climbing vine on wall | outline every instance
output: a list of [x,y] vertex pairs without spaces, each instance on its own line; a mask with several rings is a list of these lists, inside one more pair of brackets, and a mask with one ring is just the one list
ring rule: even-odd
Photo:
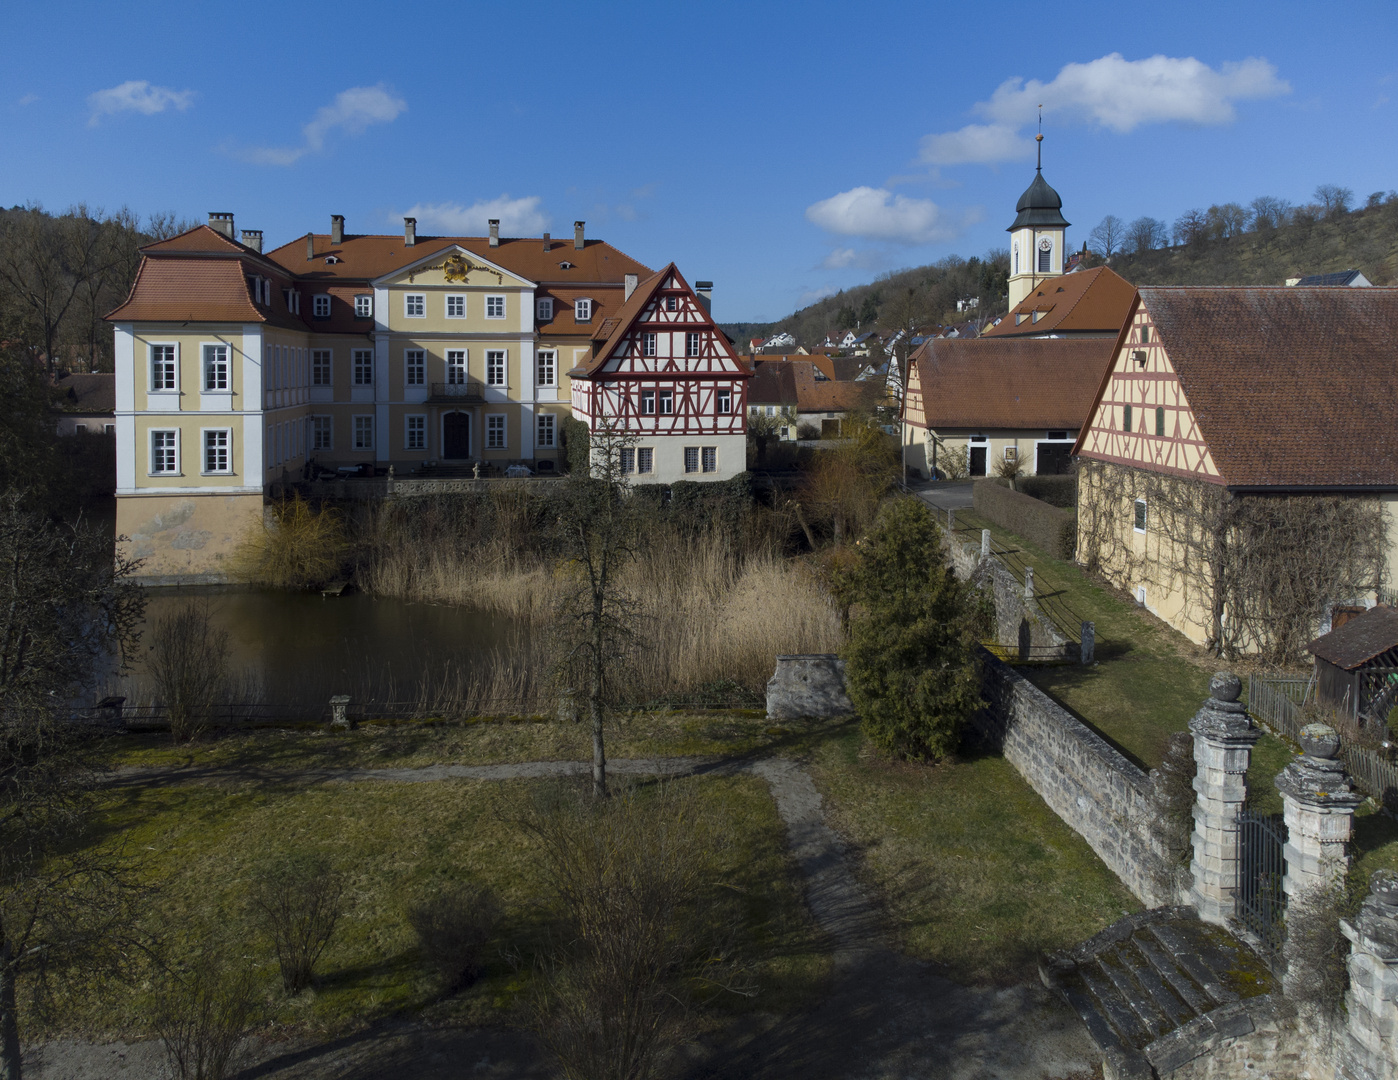
[[[1258,652],[1264,660],[1280,663],[1304,658],[1304,646],[1317,634],[1327,603],[1365,596],[1380,585],[1385,541],[1382,507],[1376,497],[1339,495],[1238,495],[1216,484],[1096,461],[1084,461],[1079,477],[1079,559],[1086,567],[1120,583],[1183,596],[1184,616],[1204,628],[1207,646],[1217,655],[1232,658],[1243,652]],[[1146,543],[1139,542],[1133,529],[1136,501],[1145,501]]]

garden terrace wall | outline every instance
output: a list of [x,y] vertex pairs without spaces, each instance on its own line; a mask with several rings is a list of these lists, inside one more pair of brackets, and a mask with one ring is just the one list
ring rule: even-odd
[[1155,776],[1144,772],[1009,666],[983,651],[983,694],[987,704],[974,721],[977,734],[1001,753],[1061,819],[1082,836],[1101,859],[1147,907],[1176,902],[1174,872],[1161,845],[1154,794]]
[[976,545],[960,543],[951,535],[947,543],[948,559],[957,577],[990,588],[993,594],[996,624],[995,644],[1014,651],[1021,661],[1046,661],[1077,660],[1081,654],[1079,644],[1068,637],[1040,608],[1036,601],[1026,596],[1023,583],[994,555],[984,556]]
[[1053,557],[1068,561],[1074,558],[1077,540],[1076,518],[1073,514],[992,481],[981,480],[973,484],[973,505],[976,512],[996,524],[1034,543]]

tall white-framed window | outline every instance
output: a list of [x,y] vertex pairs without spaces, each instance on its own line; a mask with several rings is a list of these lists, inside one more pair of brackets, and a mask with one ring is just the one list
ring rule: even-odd
[[221,344],[205,344],[203,348],[203,390],[208,391],[225,391],[229,389],[229,346]]
[[576,322],[584,323],[591,321],[593,303],[590,298],[581,298],[574,301],[574,317]]
[[426,450],[426,415],[407,415],[405,419],[405,449],[412,450]]
[[425,384],[425,350],[419,349],[405,349],[404,356],[405,386],[421,386]]
[[720,414],[730,414],[732,410],[732,395],[730,389],[719,389],[716,393],[717,412]]
[[331,313],[331,297],[327,294],[315,294],[313,297],[313,317],[319,319],[325,319],[330,317]]
[[653,472],[654,453],[653,448],[647,447],[637,447],[637,472],[641,474],[649,474]]
[[672,415],[674,410],[673,406],[674,390],[666,389],[659,390],[659,410],[661,415]]
[[650,357],[655,357],[657,353],[658,334],[654,332],[646,332],[643,334],[642,347],[643,356]]
[[179,471],[179,430],[151,430],[150,435],[150,475],[177,475]]
[[353,385],[358,386],[373,386],[373,367],[374,351],[370,349],[354,349],[352,355]]
[[227,429],[204,429],[202,433],[203,437],[203,474],[226,474],[232,472],[231,459],[231,431]]
[[716,458],[716,447],[702,447],[701,451],[702,471],[706,473],[712,473],[717,471]]
[[178,390],[178,367],[177,346],[173,344],[151,344],[150,349],[150,390],[157,392],[172,392]]
[[357,294],[354,298],[354,310],[356,318],[372,318],[373,314],[373,298],[372,294]]
[[537,385],[541,387],[553,387],[557,385],[557,363],[556,352],[552,350],[540,350],[537,354],[536,368],[537,372]]
[[541,297],[536,300],[536,319],[540,322],[548,322],[552,320],[554,316],[554,301],[552,297]]
[[333,352],[329,349],[317,349],[312,351],[312,386],[332,386],[332,360]]
[[333,417],[326,415],[311,416],[312,450],[333,450]]
[[556,416],[551,413],[540,413],[537,417],[537,433],[536,444],[538,448],[545,449],[555,448],[556,442]]
[[485,300],[485,318],[490,319],[502,319],[506,317],[506,299],[504,295],[486,295]]
[[445,363],[448,385],[465,385],[467,380],[468,360],[468,351],[464,349],[447,349],[445,353]]
[[656,411],[656,394],[655,390],[641,390],[641,411],[642,415],[654,415]]
[[466,317],[466,296],[462,294],[447,294],[445,298],[445,318],[462,319]]
[[700,464],[699,447],[685,447],[683,452],[684,460],[684,473],[695,473],[699,471]]
[[425,294],[404,294],[404,316],[410,318],[425,318]]
[[690,358],[698,358],[701,354],[701,337],[699,333],[695,332],[686,332],[686,356]]
[[487,449],[505,449],[507,445],[506,416],[499,414],[486,415],[486,443]]
[[371,415],[354,415],[353,420],[353,449],[358,450],[374,450],[374,423],[375,417]]
[[486,361],[487,385],[503,387],[507,385],[507,350],[486,350]]

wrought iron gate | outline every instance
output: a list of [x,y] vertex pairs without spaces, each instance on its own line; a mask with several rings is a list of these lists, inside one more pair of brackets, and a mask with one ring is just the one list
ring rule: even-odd
[[1240,820],[1240,851],[1237,911],[1240,921],[1257,935],[1267,947],[1276,950],[1281,944],[1281,923],[1286,908],[1282,882],[1287,867],[1283,854],[1287,831],[1282,815],[1266,815],[1244,811]]

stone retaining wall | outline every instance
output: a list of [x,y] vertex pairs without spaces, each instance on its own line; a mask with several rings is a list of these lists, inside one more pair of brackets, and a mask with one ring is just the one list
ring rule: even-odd
[[988,704],[975,721],[976,731],[1002,754],[1061,819],[1081,835],[1129,889],[1148,907],[1176,902],[1175,876],[1153,827],[1153,779],[1017,672],[988,653],[983,653],[983,693]]
[[993,591],[996,615],[996,645],[1016,650],[1019,659],[1048,661],[1078,659],[1077,644],[1066,637],[1042,611],[1033,599],[1026,598],[1024,586],[994,555],[982,557],[980,548],[972,544],[962,544],[952,540],[947,545],[948,560],[959,579],[988,583]]

